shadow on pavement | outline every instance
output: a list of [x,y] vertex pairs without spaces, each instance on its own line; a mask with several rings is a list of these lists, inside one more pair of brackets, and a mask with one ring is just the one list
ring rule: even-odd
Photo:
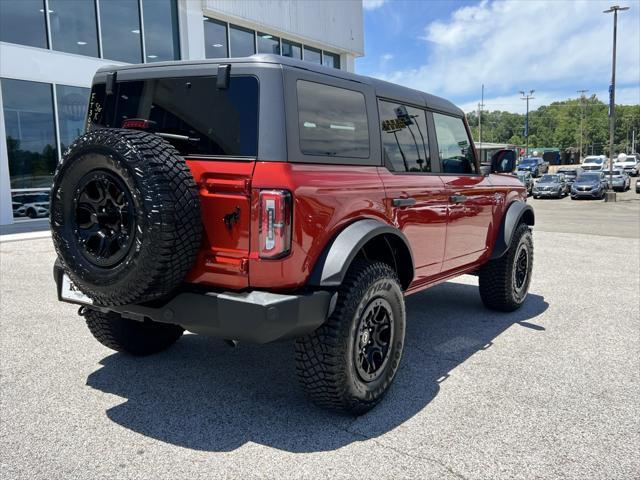
[[549,307],[543,297],[531,294],[522,309],[507,315],[484,310],[475,286],[449,282],[407,298],[408,321],[405,353],[401,367],[389,394],[374,410],[358,419],[320,410],[307,401],[296,383],[292,342],[258,346],[244,344],[233,350],[219,340],[186,334],[172,349],[152,357],[136,358],[122,354],[112,354],[101,361],[102,367],[87,377],[89,387],[127,399],[123,403],[107,410],[106,414],[110,419],[126,428],[161,441],[187,448],[208,451],[231,451],[250,441],[290,452],[308,452],[334,450],[366,437],[352,429],[356,422],[371,437],[379,436],[400,425],[420,411],[434,398],[451,371],[475,353],[491,346],[493,339],[514,324],[540,331],[545,329],[530,322]]

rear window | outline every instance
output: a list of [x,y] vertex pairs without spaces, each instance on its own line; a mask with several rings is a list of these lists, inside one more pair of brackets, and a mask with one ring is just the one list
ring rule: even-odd
[[120,129],[126,121],[137,119],[150,121],[148,129],[164,138],[176,147],[182,156],[197,155],[257,157],[259,88],[256,77],[231,77],[228,89],[216,89],[216,76],[202,77],[184,77],[118,82],[115,106],[115,119],[112,123],[106,118],[106,124]]
[[299,135],[301,152],[307,155],[356,158],[369,158],[369,137],[367,115],[364,95],[360,92],[345,89],[302,80],[298,80],[297,87]]

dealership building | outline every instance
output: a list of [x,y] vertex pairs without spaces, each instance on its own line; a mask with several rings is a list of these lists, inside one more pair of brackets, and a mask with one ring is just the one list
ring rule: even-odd
[[363,54],[363,17],[361,1],[231,0],[0,0],[0,224],[48,216],[49,192],[55,167],[66,147],[82,132],[92,77],[97,69],[105,65],[248,56],[257,53],[274,53],[353,72],[355,58]]

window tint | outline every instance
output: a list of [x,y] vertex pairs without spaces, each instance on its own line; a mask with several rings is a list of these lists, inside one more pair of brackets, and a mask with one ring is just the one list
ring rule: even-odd
[[300,44],[288,41],[289,40],[282,40],[282,55],[288,57],[299,59],[303,58],[302,57],[302,47]]
[[244,57],[252,55],[255,53],[255,46],[254,33],[253,31],[236,26],[230,25],[229,32],[230,37],[231,57]]
[[66,150],[76,138],[82,134],[84,130],[84,123],[86,116],[90,90],[88,88],[60,85],[56,86],[57,109],[61,151]]
[[182,155],[257,156],[258,104],[258,81],[252,77],[232,77],[228,89],[216,89],[216,76],[206,77],[172,78],[142,81],[120,82],[119,86],[115,125],[121,128],[126,120],[143,119],[152,121],[150,130],[160,135],[169,134],[164,138],[174,145]]
[[439,154],[443,173],[476,173],[474,152],[462,119],[437,113],[433,113]]
[[210,18],[204,18],[205,53],[206,58],[224,58],[228,57],[227,37],[226,24]]
[[9,79],[1,79],[0,84],[2,91],[3,106],[11,188],[14,189],[50,187],[54,171],[57,164],[57,154],[54,121],[52,88],[51,84]]
[[399,172],[431,172],[431,167],[429,153],[425,110],[385,101],[379,101],[379,108],[385,165],[391,170]]
[[178,28],[177,9],[175,0],[142,0],[144,19],[144,31],[146,55],[146,62],[152,62],[174,60],[178,60],[180,56]]
[[142,60],[141,41],[140,18],[137,0],[104,0],[99,3],[103,56],[106,59],[114,60],[131,63],[140,63]]
[[321,51],[317,49],[310,47],[305,46],[304,49],[304,60],[310,62],[318,64],[321,64]]
[[326,52],[323,52],[323,65],[329,67],[333,68],[340,69],[340,57],[339,55]]
[[44,0],[28,0],[12,1],[0,0],[0,41],[8,42],[42,48],[47,48],[47,39],[45,23],[44,8]]
[[258,53],[273,54],[280,54],[279,38],[265,33],[258,33]]
[[98,57],[97,28],[95,6],[94,2],[79,2],[75,0],[49,0],[49,17],[51,32],[52,49],[82,55]]
[[297,86],[300,145],[301,150],[304,154],[313,155],[360,158],[369,158],[369,137],[367,116],[364,95],[358,92],[312,82],[299,80]]

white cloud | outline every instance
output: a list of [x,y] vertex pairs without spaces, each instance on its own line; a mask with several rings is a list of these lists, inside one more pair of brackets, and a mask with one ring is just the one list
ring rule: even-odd
[[[575,2],[531,0],[527,1],[492,1],[484,0],[476,5],[459,8],[448,19],[435,21],[425,27],[423,40],[428,43],[429,51],[420,67],[401,71],[381,70],[379,76],[388,80],[455,99],[479,98],[480,86],[484,82],[486,92],[495,104],[505,103],[505,110],[520,111],[525,104],[518,97],[518,90],[535,89],[541,101],[564,99],[578,89],[593,86],[606,91],[610,78],[611,65],[612,17],[601,12],[610,6],[606,1],[585,1]],[[621,89],[631,89],[626,98],[636,98],[640,82],[640,35],[638,7],[636,3],[630,11],[620,13],[618,19],[617,85]]]
[[363,0],[363,8],[366,10],[374,10],[382,6],[388,0]]

